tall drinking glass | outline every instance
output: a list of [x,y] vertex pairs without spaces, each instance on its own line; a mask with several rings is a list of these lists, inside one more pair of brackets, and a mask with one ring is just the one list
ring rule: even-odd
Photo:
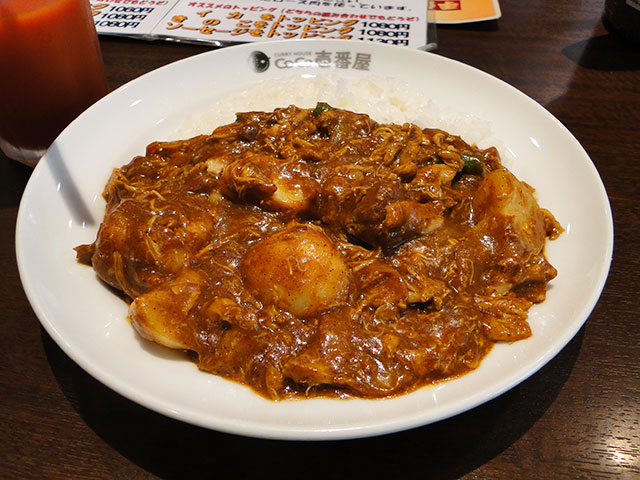
[[34,166],[56,137],[74,118],[108,91],[99,44],[88,0],[0,0],[0,148],[9,157]]

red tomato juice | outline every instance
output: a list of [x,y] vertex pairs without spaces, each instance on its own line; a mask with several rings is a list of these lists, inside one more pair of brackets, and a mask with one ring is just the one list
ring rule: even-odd
[[45,150],[65,127],[86,108],[108,92],[100,50],[88,0],[0,0],[0,138],[18,149],[33,150]]

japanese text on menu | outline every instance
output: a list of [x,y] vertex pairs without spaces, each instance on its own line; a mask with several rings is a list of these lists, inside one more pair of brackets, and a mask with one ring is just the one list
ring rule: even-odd
[[424,46],[426,38],[426,2],[417,0],[404,1],[394,0],[245,0],[209,2],[205,1],[181,0],[177,2],[165,0],[107,0],[100,2],[91,0],[96,27],[100,33],[179,38],[187,40],[233,42],[251,42],[286,39],[320,38],[325,39],[356,39],[418,48]]

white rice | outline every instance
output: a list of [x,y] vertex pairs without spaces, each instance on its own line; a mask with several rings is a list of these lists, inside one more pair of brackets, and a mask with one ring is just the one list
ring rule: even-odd
[[236,112],[255,111],[271,111],[277,108],[293,105],[303,108],[313,108],[317,102],[325,102],[334,107],[367,114],[377,122],[402,124],[410,121],[422,128],[439,128],[453,134],[461,136],[467,143],[474,144],[481,148],[496,146],[503,157],[503,163],[508,164],[500,144],[492,135],[489,123],[472,115],[461,112],[445,111],[424,95],[411,89],[405,84],[395,79],[370,76],[362,79],[347,79],[332,75],[311,77],[295,77],[265,81],[220,100],[211,105],[203,111],[195,114],[175,133],[175,139],[210,133],[217,127],[235,121]]

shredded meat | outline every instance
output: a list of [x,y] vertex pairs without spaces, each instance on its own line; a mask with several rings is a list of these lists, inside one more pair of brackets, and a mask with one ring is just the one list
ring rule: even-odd
[[532,335],[526,316],[533,303],[544,301],[547,284],[557,273],[544,256],[545,239],[557,237],[563,230],[550,213],[537,205],[532,188],[517,179],[501,165],[496,148],[481,150],[444,131],[410,125],[379,124],[365,115],[329,108],[310,110],[292,106],[269,112],[238,113],[236,122],[189,140],[150,143],[145,155],[114,171],[104,191],[106,213],[94,244],[76,247],[79,261],[91,264],[102,280],[131,297],[130,320],[141,336],[168,347],[191,351],[200,369],[241,382],[269,399],[317,396],[381,398],[401,394],[430,383],[457,377],[477,367],[496,341],[516,341]]

